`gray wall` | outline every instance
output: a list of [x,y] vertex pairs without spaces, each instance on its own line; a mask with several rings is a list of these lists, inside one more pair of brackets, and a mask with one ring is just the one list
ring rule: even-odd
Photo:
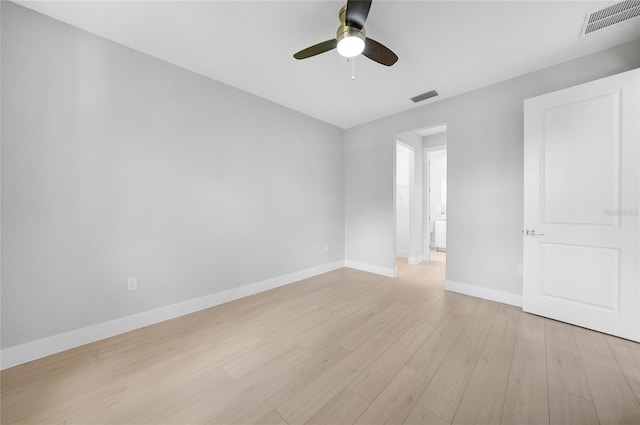
[[442,132],[444,133],[440,133],[423,137],[423,144],[424,148],[434,147],[435,146],[446,145],[447,143],[447,136],[446,132]]
[[[2,2],[2,331],[3,349],[44,337],[344,259],[344,134],[341,129],[92,35],[10,3]],[[126,278],[138,276],[138,291],[126,292]]]
[[393,155],[395,135],[410,129],[422,128],[443,123],[447,124],[448,172],[447,279],[456,282],[521,295],[522,277],[517,274],[517,265],[522,262],[523,171],[523,99],[535,96],[635,68],[640,67],[640,42],[636,41],[569,62],[346,130],[345,138],[346,162],[346,258],[350,261],[390,270],[394,267],[394,230]]

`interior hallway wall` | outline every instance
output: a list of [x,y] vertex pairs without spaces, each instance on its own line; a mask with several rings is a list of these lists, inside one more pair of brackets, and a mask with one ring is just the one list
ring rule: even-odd
[[423,137],[423,147],[428,148],[442,145],[446,145],[447,141],[447,136],[446,132],[431,135]]
[[[447,167],[447,155],[445,150],[439,151],[431,152],[429,156],[430,164],[430,174],[429,178],[430,186],[430,201],[431,199],[429,215],[431,220],[446,219],[446,189]],[[442,182],[444,178],[445,183]],[[443,189],[445,190],[443,194]]]
[[410,256],[411,236],[411,184],[411,171],[414,154],[410,148],[398,143],[396,147],[396,250],[397,256],[406,258]]
[[414,187],[411,211],[410,226],[410,236],[408,258],[409,264],[417,264],[424,260],[424,254],[423,239],[424,241],[423,228],[424,186],[424,176],[423,137],[419,135],[414,131],[407,131],[397,135],[396,139],[409,146],[413,149],[414,155],[412,179],[412,183]]

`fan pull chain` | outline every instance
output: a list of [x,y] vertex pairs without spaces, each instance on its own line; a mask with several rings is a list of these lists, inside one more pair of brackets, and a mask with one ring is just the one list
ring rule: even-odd
[[354,80],[355,80],[355,57],[351,57],[353,58],[346,58],[347,63],[351,63],[352,72],[351,79]]
[[355,58],[353,58],[352,61],[352,80],[355,80]]
[[352,65],[352,74],[351,79],[354,80],[355,80],[355,57],[353,58],[348,59],[348,61],[350,61]]

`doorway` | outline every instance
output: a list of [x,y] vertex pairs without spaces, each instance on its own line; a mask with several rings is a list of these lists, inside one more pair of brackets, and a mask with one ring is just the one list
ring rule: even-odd
[[[411,269],[411,273],[442,276],[442,286],[444,282],[444,273],[446,257],[446,125],[439,125],[426,128],[416,129],[396,135],[394,184],[395,192],[395,220],[396,228],[394,253],[396,266],[396,276]],[[435,193],[433,201],[429,201],[429,189],[431,184],[438,186],[430,189]],[[438,243],[436,247],[435,223],[438,219]],[[431,208],[437,209],[438,215],[428,213]],[[433,167],[429,167],[429,161],[433,162]],[[434,176],[429,176],[430,170]],[[436,273],[431,269],[438,269]]]

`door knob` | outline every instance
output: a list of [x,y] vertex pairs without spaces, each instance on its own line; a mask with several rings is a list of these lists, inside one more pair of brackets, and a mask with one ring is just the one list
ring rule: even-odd
[[536,233],[536,230],[534,229],[527,229],[522,231],[525,235],[530,236],[544,236],[544,233]]

